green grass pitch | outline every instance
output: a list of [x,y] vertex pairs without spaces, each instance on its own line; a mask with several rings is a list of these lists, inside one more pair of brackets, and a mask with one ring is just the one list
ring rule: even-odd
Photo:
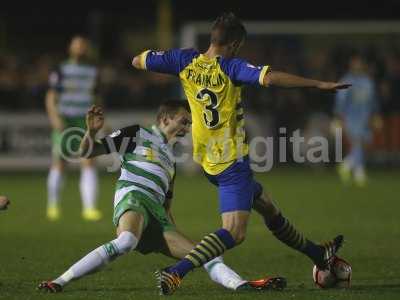
[[[245,278],[257,278],[268,274],[285,276],[288,280],[288,288],[282,292],[236,294],[211,282],[203,269],[196,270],[186,277],[181,287],[171,299],[336,299],[400,299],[400,224],[399,220],[400,200],[400,171],[372,171],[370,185],[363,189],[342,186],[332,170],[290,169],[278,169],[269,173],[256,176],[270,192],[285,214],[306,236],[316,240],[326,240],[338,233],[343,233],[347,241],[339,254],[350,262],[353,268],[353,287],[348,290],[320,290],[312,284],[312,264],[306,257],[288,248],[273,238],[255,213],[249,225],[247,241],[225,255],[225,262]],[[37,284],[43,280],[54,278],[90,250],[114,238],[114,229],[111,221],[113,190],[116,174],[102,174],[100,182],[100,205],[106,217],[99,223],[88,223],[81,220],[78,181],[79,173],[69,172],[63,192],[63,219],[57,223],[50,223],[44,219],[46,200],[46,173],[32,173],[0,174],[0,194],[7,194],[12,202],[9,210],[0,214],[0,299],[158,299],[153,273],[156,268],[171,264],[171,259],[155,254],[144,256],[134,252],[121,258],[109,265],[101,272],[72,283],[60,295],[42,295],[35,290]],[[219,227],[216,190],[201,176],[188,177],[178,175],[173,210],[178,226],[188,235],[197,239]]]

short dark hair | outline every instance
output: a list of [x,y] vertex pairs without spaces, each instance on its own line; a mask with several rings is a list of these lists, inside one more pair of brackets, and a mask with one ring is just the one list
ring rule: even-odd
[[223,13],[215,20],[211,30],[211,40],[210,38],[211,43],[221,46],[227,45],[233,42],[237,41],[241,41],[245,39],[247,35],[247,31],[241,21],[231,12]]
[[161,121],[164,117],[168,117],[173,118],[180,109],[184,109],[188,112],[190,112],[190,108],[186,99],[167,99],[160,105],[158,110],[157,117],[157,123],[160,123]]

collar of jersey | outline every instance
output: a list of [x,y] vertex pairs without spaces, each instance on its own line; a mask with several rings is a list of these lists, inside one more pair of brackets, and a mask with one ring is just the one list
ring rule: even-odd
[[79,66],[81,65],[86,66],[84,65],[88,65],[91,63],[86,59],[81,59],[81,60],[77,62],[72,60],[71,58],[67,58],[66,63],[69,64],[74,64]]
[[208,57],[202,53],[199,55],[199,59],[200,59],[207,62],[214,62],[214,63],[222,56],[220,55],[216,55],[215,57],[211,58]]
[[151,127],[154,133],[160,137],[163,141],[165,143],[169,142],[168,141],[165,135],[158,127],[159,126],[153,125],[151,126],[153,127]]

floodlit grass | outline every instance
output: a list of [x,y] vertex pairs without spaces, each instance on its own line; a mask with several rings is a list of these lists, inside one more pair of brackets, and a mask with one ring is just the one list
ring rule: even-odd
[[[288,280],[288,287],[284,292],[262,293],[236,293],[222,288],[209,280],[205,271],[200,269],[190,273],[172,299],[325,299],[398,299],[400,292],[400,259],[398,253],[400,246],[400,224],[399,220],[400,200],[400,172],[375,171],[370,173],[371,180],[370,185],[363,189],[342,186],[331,170],[315,171],[307,169],[279,169],[270,173],[257,175],[258,179],[273,196],[285,215],[309,238],[315,240],[326,240],[341,232],[345,235],[346,244],[339,254],[352,264],[353,270],[352,288],[348,290],[320,290],[312,284],[312,264],[309,259],[280,243],[266,229],[260,218],[254,212],[248,230],[248,237],[244,243],[224,256],[227,264],[246,278],[258,278],[269,274],[285,276]],[[114,230],[111,220],[113,191],[116,174],[102,174],[100,182],[100,206],[105,215],[102,221],[93,224],[83,221],[80,216],[80,203],[78,183],[79,173],[68,173],[62,201],[63,219],[56,223],[50,223],[45,218],[46,194],[46,173],[32,173],[0,174],[0,194],[7,194],[12,202],[9,211],[0,213],[0,299],[153,299],[158,298],[152,271],[172,263],[171,259],[155,254],[144,256],[135,252],[120,258],[106,267],[103,271],[72,283],[60,295],[43,295],[35,290],[38,282],[56,277],[78,259],[97,246],[114,238]],[[216,189],[201,176],[190,177],[178,175],[173,210],[177,223],[181,230],[194,239],[199,239],[205,234],[217,229],[220,225]]]

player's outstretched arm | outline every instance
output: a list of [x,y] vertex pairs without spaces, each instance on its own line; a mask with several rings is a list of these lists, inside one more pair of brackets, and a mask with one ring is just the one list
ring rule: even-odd
[[341,89],[345,89],[351,86],[350,84],[333,82],[328,82],[311,79],[278,71],[271,71],[265,75],[263,81],[263,86],[267,86],[272,85],[280,87],[288,88],[303,87],[317,88],[323,90],[331,90],[333,91]]
[[85,134],[81,142],[80,147],[80,153],[81,157],[92,158],[100,155],[107,154],[106,150],[102,144],[95,141],[95,137],[104,124],[104,117],[103,110],[100,106],[94,105],[88,111],[86,115],[86,125],[87,129]]

